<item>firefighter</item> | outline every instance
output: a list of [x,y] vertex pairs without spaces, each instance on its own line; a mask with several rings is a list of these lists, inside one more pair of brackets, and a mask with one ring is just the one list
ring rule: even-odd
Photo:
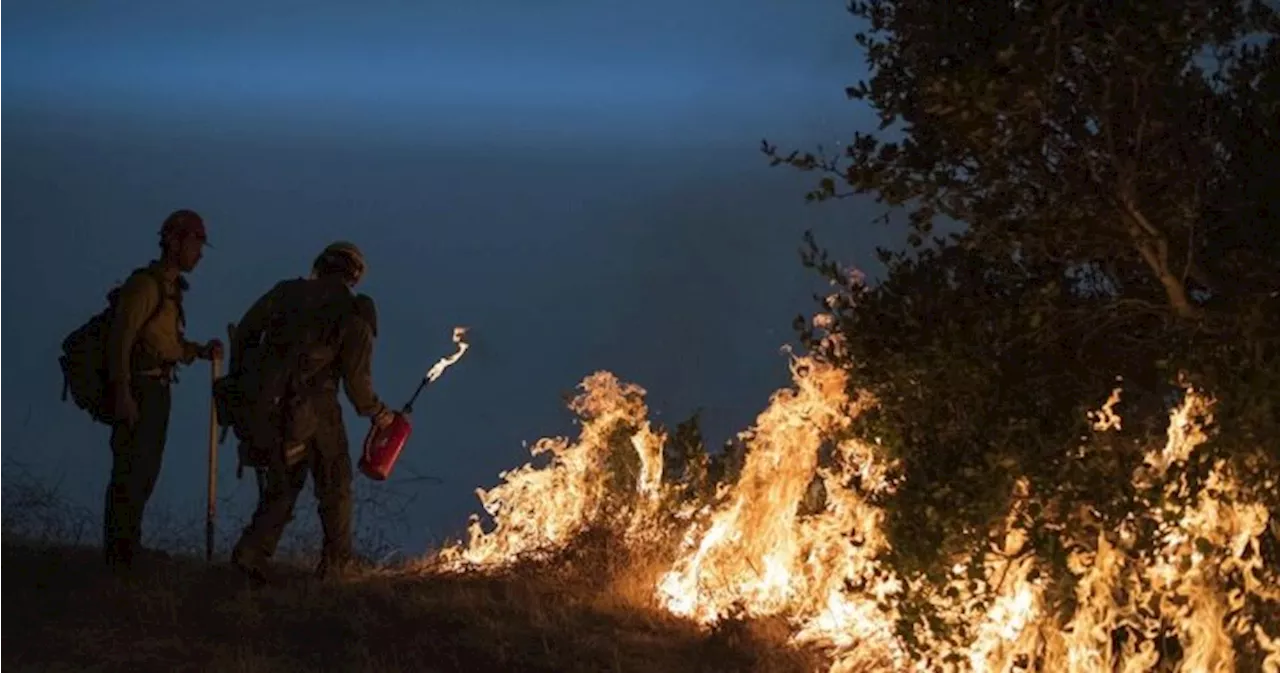
[[[359,314],[352,290],[365,273],[364,257],[354,244],[339,241],[326,247],[314,261],[311,278],[287,280],[277,284],[249,308],[237,326],[232,347],[233,361],[241,362],[246,350],[253,347],[258,354],[247,375],[260,381],[252,389],[262,394],[274,379],[292,381],[286,394],[252,403],[269,407],[272,431],[268,442],[266,432],[250,432],[264,481],[257,507],[232,553],[232,564],[254,579],[267,581],[268,564],[276,549],[309,473],[312,477],[323,531],[322,556],[316,572],[322,578],[340,574],[352,561],[352,474],[347,435],[337,394],[339,380],[357,413],[383,428],[394,416],[373,391],[371,376],[373,329]],[[318,363],[313,371],[279,372],[293,362]]]
[[107,392],[111,423],[112,468],[104,504],[104,554],[107,566],[124,571],[132,567],[136,558],[147,551],[141,548],[141,524],[145,508],[154,490],[161,467],[169,421],[173,375],[178,363],[189,364],[198,358],[209,360],[221,358],[223,345],[215,339],[201,345],[184,338],[183,292],[189,287],[183,275],[192,272],[200,262],[207,239],[203,218],[189,209],[176,210],[165,219],[160,230],[160,257],[132,274],[119,289],[115,311],[108,329],[106,348]]
[[[355,314],[364,320],[369,326],[372,335],[376,340],[377,332],[377,315],[376,306],[373,300],[369,295],[361,293],[355,296]],[[255,480],[259,497],[264,498],[268,482],[267,477],[266,461],[258,461],[261,463],[253,467]],[[241,450],[242,456],[253,450],[242,445]],[[252,462],[254,458],[247,458]]]

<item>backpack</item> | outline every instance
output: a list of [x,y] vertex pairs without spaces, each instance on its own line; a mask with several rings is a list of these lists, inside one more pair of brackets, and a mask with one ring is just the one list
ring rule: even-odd
[[[244,467],[265,468],[269,462],[269,452],[263,448],[254,447],[273,441],[270,437],[260,437],[256,445],[252,438],[255,415],[254,401],[258,398],[250,389],[254,384],[253,376],[246,373],[246,369],[253,370],[257,365],[256,350],[260,345],[252,344],[243,355],[246,362],[236,363],[237,369],[216,380],[213,385],[212,396],[219,428],[219,444],[224,443],[228,434],[233,432],[237,440],[237,479],[243,478]],[[228,326],[228,344],[236,342],[235,324],[231,322]],[[264,484],[259,480],[260,488]]]
[[[113,419],[107,406],[108,376],[106,357],[106,344],[122,285],[118,284],[107,293],[107,306],[67,335],[62,342],[59,364],[63,374],[62,401],[66,401],[69,395],[76,406],[88,413],[95,422],[112,425]],[[129,277],[141,273],[152,276],[160,286],[164,288],[164,280],[159,272],[149,267],[143,267],[134,270]],[[146,322],[154,319],[163,305],[163,296]]]
[[244,362],[233,375],[222,378],[214,388],[221,421],[233,429],[240,442],[240,466],[291,468],[305,457],[308,443],[318,432],[321,420],[313,402],[326,391],[326,372],[337,358],[343,318],[354,310],[353,301],[334,301],[335,295],[315,292],[309,281],[295,281],[285,286],[262,343],[251,346]]

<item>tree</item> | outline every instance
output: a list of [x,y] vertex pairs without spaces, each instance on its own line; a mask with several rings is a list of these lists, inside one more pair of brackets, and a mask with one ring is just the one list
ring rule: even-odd
[[[845,286],[844,296],[824,304],[841,339],[837,348],[800,322],[803,338],[818,354],[850,369],[852,385],[875,393],[880,406],[856,420],[853,432],[879,440],[903,463],[905,485],[887,500],[891,560],[900,570],[940,578],[956,552],[979,553],[1009,504],[1016,478],[1028,480],[1034,501],[1026,522],[1045,564],[1062,568],[1062,532],[1072,511],[1094,511],[1105,526],[1136,510],[1142,497],[1126,480],[1141,458],[1132,440],[1162,428],[1180,376],[1218,396],[1218,437],[1186,470],[1199,478],[1221,457],[1232,461],[1259,499],[1280,512],[1280,362],[1280,17],[1263,2],[1188,0],[1179,3],[1084,1],[941,3],[918,0],[869,0],[849,7],[866,26],[857,36],[871,66],[871,77],[846,92],[876,110],[882,123],[877,133],[857,133],[841,153],[780,153],[766,142],[763,149],[773,162],[824,174],[808,198],[817,201],[867,194],[908,218],[905,250],[880,252],[886,279],[873,287],[852,282],[812,239],[804,261]],[[1072,459],[1063,449],[1087,429],[1085,411],[1100,406],[1119,376],[1126,427],[1110,450]],[[965,231],[943,239],[933,234],[939,217],[961,223]],[[1280,553],[1272,548],[1271,567],[1280,567]]]
[[[897,568],[942,575],[949,565],[938,562],[959,553],[980,553],[987,546],[984,532],[997,526],[1007,511],[1015,479],[1028,477],[1034,492],[1068,507],[1083,500],[1109,511],[1120,511],[1131,494],[1124,478],[1142,457],[1135,443],[1083,474],[1062,449],[1083,432],[1087,411],[1100,405],[1118,377],[1140,388],[1126,399],[1125,413],[1141,407],[1152,418],[1165,412],[1164,387],[1151,380],[1150,343],[1143,332],[1112,339],[1097,338],[1108,323],[1075,320],[1076,315],[1102,302],[1072,292],[1066,283],[1051,284],[1052,271],[1031,268],[1006,256],[986,257],[962,244],[885,256],[890,272],[878,286],[853,284],[828,307],[842,338],[838,351],[820,346],[820,336],[800,323],[807,344],[822,357],[838,361],[851,372],[851,385],[874,393],[880,403],[854,420],[853,431],[865,439],[877,440],[901,464],[907,479],[892,499],[887,522]],[[809,262],[834,277],[834,265],[810,238]],[[1141,435],[1145,428],[1134,423],[1127,436]]]
[[[1216,214],[1252,215],[1267,226],[1247,229],[1253,234],[1273,232],[1262,192],[1275,190],[1262,174],[1243,181],[1252,199],[1240,200],[1241,168],[1260,155],[1280,151],[1275,122],[1276,11],[1257,1],[1198,0],[1175,3],[1140,1],[937,3],[919,1],[875,0],[852,3],[850,11],[870,25],[856,36],[874,72],[870,80],[846,90],[851,98],[869,103],[880,114],[881,130],[898,126],[905,138],[894,142],[858,132],[841,158],[794,154],[777,160],[829,173],[812,196],[819,199],[869,191],[889,205],[909,207],[913,245],[925,242],[938,215],[965,223],[972,234],[967,244],[1069,269],[1100,264],[1123,299],[1162,303],[1177,318],[1198,318],[1207,299],[1229,300],[1239,289],[1216,280],[1207,265],[1220,233],[1202,226]],[[1236,240],[1273,241],[1274,237],[1236,235]]]

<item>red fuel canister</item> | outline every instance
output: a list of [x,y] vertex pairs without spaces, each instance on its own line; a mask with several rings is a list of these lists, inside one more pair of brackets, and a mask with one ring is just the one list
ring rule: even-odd
[[406,413],[395,413],[391,422],[383,428],[371,427],[364,442],[362,455],[358,464],[359,470],[366,476],[376,481],[385,481],[389,476],[412,431],[412,425]]

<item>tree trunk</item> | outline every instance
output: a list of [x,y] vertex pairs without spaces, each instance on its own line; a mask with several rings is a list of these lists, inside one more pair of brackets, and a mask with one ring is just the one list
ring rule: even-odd
[[1162,232],[1154,227],[1129,199],[1121,197],[1121,207],[1127,230],[1131,237],[1137,251],[1161,284],[1165,292],[1169,306],[1177,317],[1184,319],[1193,319],[1201,317],[1202,313],[1199,307],[1192,303],[1185,283],[1181,277],[1173,271],[1169,262],[1169,248],[1167,239]]
[[1171,272],[1165,264],[1159,268],[1153,268],[1165,291],[1169,303],[1174,312],[1179,318],[1189,319],[1201,317],[1201,310],[1191,302],[1185,285],[1180,278]]

